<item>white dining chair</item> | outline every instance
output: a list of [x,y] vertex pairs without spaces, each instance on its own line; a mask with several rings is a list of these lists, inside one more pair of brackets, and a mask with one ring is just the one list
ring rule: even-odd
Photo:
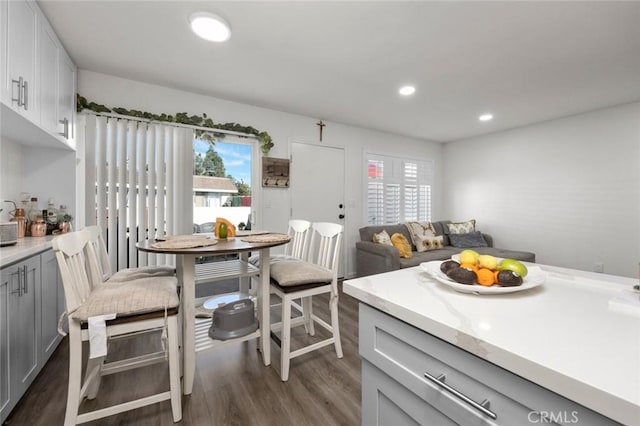
[[139,278],[158,277],[174,276],[176,271],[174,267],[170,266],[149,266],[125,268],[114,273],[111,265],[102,232],[101,228],[96,225],[91,225],[82,229],[90,234],[90,239],[93,245],[97,257],[99,270],[99,282],[118,282],[127,281]]
[[[281,378],[283,382],[288,380],[291,359],[328,345],[333,344],[338,358],[343,356],[340,338],[338,319],[338,300],[339,296],[337,284],[341,242],[343,231],[343,225],[325,222],[312,224],[311,237],[306,260],[285,260],[271,264],[271,291],[282,299],[281,322],[272,325],[272,332],[282,331],[279,339],[275,333],[271,335],[281,347]],[[313,336],[315,332],[313,325],[315,322],[331,333],[331,337],[296,350],[291,352],[291,328],[300,325],[306,325],[307,333]],[[330,324],[314,314],[312,308],[312,296],[329,293]],[[295,299],[303,299],[303,316],[296,321],[292,321],[292,304]]]
[[[177,281],[175,277],[155,277],[91,286],[90,275],[99,267],[90,232],[84,230],[56,236],[51,242],[59,266],[65,293],[69,334],[69,379],[66,411],[64,425],[68,426],[91,421],[167,400],[171,401],[173,421],[178,422],[182,417],[179,357],[178,317],[179,301],[177,290]],[[79,414],[79,408],[84,398],[96,398],[102,376],[127,371],[168,360],[170,389],[148,396]],[[87,342],[95,330],[100,331],[100,326],[94,329],[93,322],[100,322],[96,317],[115,314],[113,319],[104,318],[105,333],[104,346],[93,341],[89,343],[89,350],[104,349],[108,352],[107,338],[156,330],[163,343],[163,350],[127,359],[105,363],[106,356],[104,352],[89,357],[87,373],[82,381],[83,342]]]

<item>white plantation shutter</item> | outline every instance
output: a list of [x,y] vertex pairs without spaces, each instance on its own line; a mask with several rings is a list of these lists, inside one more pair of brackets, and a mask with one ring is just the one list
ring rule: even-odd
[[431,221],[431,189],[433,177],[433,161],[406,159],[375,154],[367,154],[367,223],[371,225],[392,224],[408,221]]
[[86,225],[97,224],[102,228],[112,267],[116,270],[131,267],[173,263],[173,256],[139,253],[135,247],[137,242],[158,236],[192,232],[192,144],[194,133],[192,129],[117,117],[87,115],[85,130],[85,162],[88,168],[95,167],[95,176],[87,176],[88,181],[85,186],[86,208]]

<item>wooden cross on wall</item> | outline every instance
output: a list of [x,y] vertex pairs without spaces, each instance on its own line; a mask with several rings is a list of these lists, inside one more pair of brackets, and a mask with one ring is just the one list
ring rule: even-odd
[[324,120],[321,120],[315,124],[319,126],[319,140],[322,141],[323,139],[323,128],[327,125],[322,121]]

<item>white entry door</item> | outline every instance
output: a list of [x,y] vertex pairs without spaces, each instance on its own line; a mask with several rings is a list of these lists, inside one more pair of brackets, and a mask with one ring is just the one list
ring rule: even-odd
[[[344,149],[333,147],[300,143],[292,143],[291,152],[290,179],[291,201],[291,219],[302,219],[314,222],[330,222],[345,225],[345,160]],[[344,248],[346,243],[343,235],[339,276],[344,276],[345,264]]]

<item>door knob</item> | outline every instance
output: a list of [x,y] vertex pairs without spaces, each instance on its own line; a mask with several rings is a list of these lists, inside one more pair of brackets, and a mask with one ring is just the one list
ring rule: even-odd
[[345,215],[344,214],[340,214],[338,217],[340,218],[338,219],[344,219],[345,217]]
[[343,204],[341,204],[343,203],[339,204],[339,208],[342,209],[343,208]]

